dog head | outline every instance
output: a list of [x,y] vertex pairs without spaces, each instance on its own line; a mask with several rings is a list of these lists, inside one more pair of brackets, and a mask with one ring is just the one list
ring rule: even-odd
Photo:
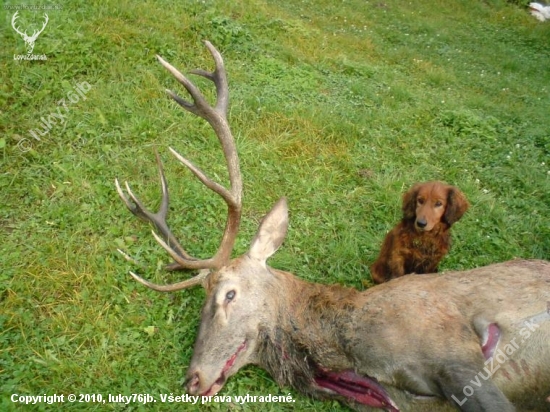
[[445,223],[450,227],[461,218],[468,208],[469,204],[464,194],[457,188],[438,181],[433,181],[429,182],[421,183],[416,184],[403,195],[403,209],[404,218],[408,220],[414,219],[416,229],[420,231],[431,231],[441,222]]

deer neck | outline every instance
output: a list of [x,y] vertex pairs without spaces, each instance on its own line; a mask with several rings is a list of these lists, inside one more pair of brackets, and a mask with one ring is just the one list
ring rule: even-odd
[[354,298],[360,293],[356,290],[335,285],[328,286],[305,282],[286,272],[273,271],[278,278],[277,289],[273,295],[279,297],[273,314],[277,317],[273,325],[265,325],[260,332],[260,345],[258,359],[258,364],[269,371],[281,385],[290,385],[309,393],[311,383],[316,374],[321,370],[342,369],[352,368],[352,364],[346,355],[345,335],[351,324],[350,315],[354,307]]

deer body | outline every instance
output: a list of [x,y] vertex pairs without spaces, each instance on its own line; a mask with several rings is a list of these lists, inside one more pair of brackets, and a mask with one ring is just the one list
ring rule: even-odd
[[[398,279],[362,292],[349,288],[307,283],[286,272],[275,270],[245,255],[211,276],[206,286],[207,294],[198,337],[188,374],[190,394],[210,395],[220,390],[227,378],[248,363],[256,364],[269,371],[279,384],[293,386],[302,392],[321,398],[338,398],[356,408],[378,407],[392,411],[418,411],[451,410],[451,403],[465,401],[460,408],[465,411],[512,411],[515,403],[519,410],[548,410],[546,398],[550,393],[550,314],[546,305],[550,300],[550,264],[542,261],[513,261],[466,271],[435,275],[415,275]],[[500,336],[494,344],[494,360],[487,360],[482,351],[484,336],[490,323],[497,325]],[[350,384],[331,386],[336,379],[347,381],[367,379],[358,386]],[[230,289],[237,292],[229,304],[222,299]],[[465,397],[464,386],[476,388],[472,395]],[[381,391],[371,396],[364,387]],[[245,350],[238,350],[245,343]]]
[[152,223],[160,234],[152,233],[175,261],[167,269],[202,269],[196,277],[171,285],[156,285],[130,272],[137,281],[157,291],[176,291],[202,283],[207,293],[193,355],[187,374],[187,391],[193,395],[212,395],[220,391],[229,377],[248,364],[255,364],[267,370],[279,384],[292,386],[302,392],[323,399],[338,399],[359,410],[383,409],[389,411],[445,411],[457,408],[463,411],[480,412],[525,410],[542,411],[550,408],[550,262],[516,260],[462,272],[402,277],[362,292],[337,285],[324,285],[305,282],[289,273],[270,268],[266,262],[283,243],[288,227],[288,210],[285,198],[278,201],[262,221],[247,253],[235,259],[230,258],[240,222],[242,186],[236,147],[227,122],[228,93],[226,76],[221,55],[210,43],[205,42],[217,65],[213,73],[200,70],[192,72],[215,82],[217,95],[216,104],[211,107],[193,83],[163,59],[158,59],[189,92],[193,100],[188,102],[169,90],[169,95],[185,109],[207,120],[216,132],[226,159],[230,184],[227,188],[212,180],[200,169],[172,149],[172,153],[209,188],[223,198],[228,207],[228,217],[220,247],[212,258],[200,260],[190,256],[178,242],[166,223],[168,211],[168,189],[159,155],[157,160],[161,181],[162,199],[158,213],[149,212],[126,184],[124,191],[116,179],[116,189],[132,214]]

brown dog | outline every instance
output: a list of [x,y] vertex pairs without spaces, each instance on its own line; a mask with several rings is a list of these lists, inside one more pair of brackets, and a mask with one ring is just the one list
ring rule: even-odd
[[403,220],[389,232],[384,241],[378,259],[371,267],[371,277],[375,283],[382,283],[391,279],[412,273],[421,274],[437,272],[439,262],[449,250],[451,241],[450,232],[450,227],[461,218],[468,208],[469,204],[463,193],[457,188],[438,181],[433,181],[414,185],[403,197]]

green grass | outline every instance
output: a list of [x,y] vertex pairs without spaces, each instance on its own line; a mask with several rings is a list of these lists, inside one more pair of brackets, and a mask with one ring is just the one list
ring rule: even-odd
[[[221,150],[207,125],[179,108],[164,95],[165,87],[184,92],[153,58],[158,53],[183,71],[213,65],[201,41],[208,38],[222,51],[229,75],[231,96],[230,121],[238,145],[245,185],[243,223],[234,254],[245,252],[262,215],[283,195],[289,198],[292,225],[284,246],[269,263],[312,281],[344,284],[361,288],[369,284],[368,266],[375,258],[385,233],[400,219],[400,195],[415,182],[437,178],[461,187],[473,206],[453,230],[454,248],[441,264],[441,269],[464,269],[518,257],[547,259],[550,255],[550,58],[548,51],[550,25],[537,22],[519,5],[496,0],[419,1],[216,1],[207,1],[65,2],[60,10],[49,10],[50,23],[38,39],[33,53],[47,55],[47,61],[13,61],[13,55],[25,53],[23,40],[11,28],[12,9],[1,9],[0,100],[0,238],[0,409],[5,410],[54,410],[50,405],[17,406],[8,399],[10,394],[179,394],[192,349],[204,294],[199,288],[165,296],[143,288],[126,275],[132,266],[115,253],[119,246],[149,265],[148,278],[158,282],[174,282],[183,275],[161,271],[168,258],[150,236],[150,228],[129,214],[114,191],[114,177],[127,180],[149,205],[158,205],[159,190],[152,148],[158,148],[165,162],[172,198],[171,226],[193,254],[209,257],[216,248],[225,220],[223,204],[168,155],[170,145],[225,181]],[[224,395],[288,394],[290,388],[278,388],[265,372],[250,366],[228,381]],[[68,119],[37,141],[29,135],[81,81],[92,85],[85,98],[69,106]],[[315,402],[291,391],[301,410],[346,410],[338,404]],[[20,27],[40,27],[43,11],[21,10]],[[97,410],[140,410],[149,408],[136,405],[95,405]],[[65,409],[90,410],[92,404],[73,404]],[[258,405],[248,404],[232,410],[258,410]],[[267,403],[261,409],[280,410],[281,405]],[[210,408],[227,411],[227,404]]]

